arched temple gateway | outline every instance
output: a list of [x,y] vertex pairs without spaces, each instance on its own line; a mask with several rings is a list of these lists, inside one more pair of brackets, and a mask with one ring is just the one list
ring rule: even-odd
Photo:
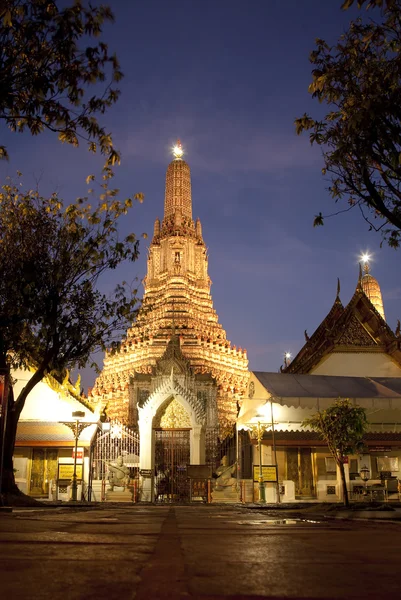
[[143,303],[138,319],[128,331],[118,354],[106,355],[103,369],[91,393],[92,399],[107,404],[107,415],[129,426],[138,426],[140,435],[140,468],[143,473],[151,471],[157,480],[152,486],[153,478],[143,477],[141,500],[150,500],[166,485],[173,485],[176,498],[184,493],[186,476],[182,473],[186,464],[215,463],[217,456],[217,439],[222,439],[232,430],[237,414],[237,403],[246,389],[249,374],[246,351],[231,345],[214,309],[210,292],[211,282],[208,273],[208,257],[199,219],[193,221],[190,168],[182,157],[182,147],[179,140],[174,149],[174,159],[167,168],[163,220],[155,219],[153,238],[149,248]]

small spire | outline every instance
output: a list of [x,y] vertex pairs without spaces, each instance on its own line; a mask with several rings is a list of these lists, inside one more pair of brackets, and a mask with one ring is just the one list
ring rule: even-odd
[[164,212],[164,219],[165,223],[170,219],[174,220],[176,210],[180,209],[183,217],[192,221],[191,179],[190,168],[186,161],[182,159],[184,152],[179,139],[176,144],[172,149],[174,157],[167,167],[166,176]]
[[359,263],[359,274],[358,281],[356,289],[361,291],[363,289],[362,282],[362,276],[363,278],[362,269],[362,265],[363,264]]
[[339,300],[340,300],[340,293],[341,287],[340,282],[340,278],[337,278],[337,290],[336,299]]

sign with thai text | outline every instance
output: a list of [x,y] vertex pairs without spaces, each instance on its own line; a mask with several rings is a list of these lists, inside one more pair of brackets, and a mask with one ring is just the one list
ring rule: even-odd
[[152,469],[141,469],[140,471],[140,475],[143,477],[151,477],[152,475]]
[[[58,479],[71,480],[73,476],[74,470],[74,464],[58,464]],[[83,464],[76,464],[76,473],[77,479],[82,479],[83,469]]]
[[[264,482],[277,482],[277,465],[262,465],[262,474]],[[253,478],[254,482],[259,482],[259,465],[253,465]]]
[[207,497],[207,479],[195,480],[197,479],[190,479],[191,491],[191,500],[197,500],[202,499],[200,500],[206,501]]

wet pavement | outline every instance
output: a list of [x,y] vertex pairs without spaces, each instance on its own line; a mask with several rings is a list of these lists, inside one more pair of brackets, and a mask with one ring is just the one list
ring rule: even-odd
[[87,509],[78,508],[26,509],[0,514],[0,598],[68,599],[127,599],[146,600],[161,598],[238,598],[369,599],[396,598],[401,596],[401,523],[326,520],[272,511],[247,510],[239,507],[201,505],[189,506],[121,506]]

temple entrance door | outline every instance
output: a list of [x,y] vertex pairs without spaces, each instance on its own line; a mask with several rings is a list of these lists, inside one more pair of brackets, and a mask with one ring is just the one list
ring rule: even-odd
[[312,464],[312,453],[311,448],[297,447],[299,448],[286,448],[287,479],[295,482],[295,495],[299,497],[314,497],[313,469]]
[[190,429],[155,429],[155,499],[159,502],[184,502],[189,501],[190,490],[187,475],[187,466],[190,462]]

